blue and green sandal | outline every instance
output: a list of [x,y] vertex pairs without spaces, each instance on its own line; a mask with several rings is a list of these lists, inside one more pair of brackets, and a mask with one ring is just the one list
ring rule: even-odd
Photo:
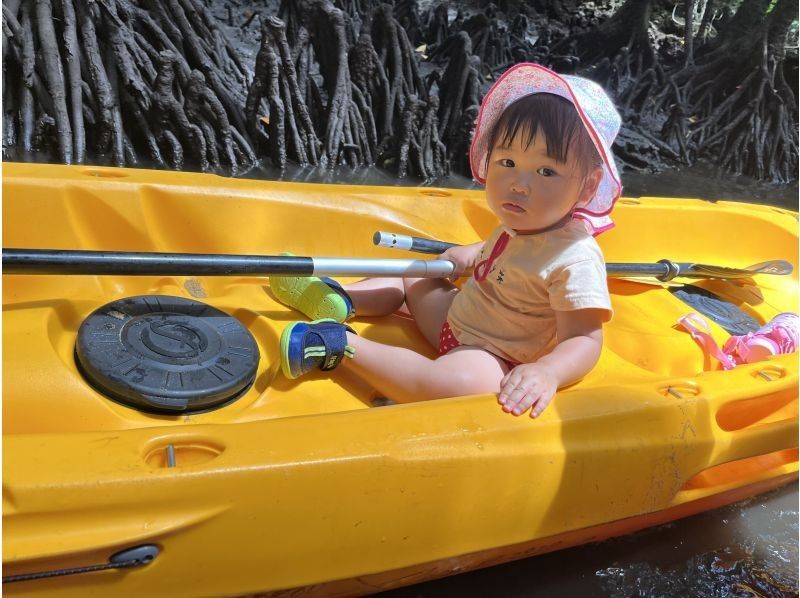
[[[276,298],[284,304],[301,312],[312,320],[327,319],[332,319],[338,322],[343,322],[353,317],[354,313],[353,302],[349,296],[339,283],[328,277],[305,276],[280,276],[274,275],[269,277],[270,287]],[[293,255],[288,252],[281,255]]]
[[344,357],[352,358],[354,354],[354,347],[347,345],[346,331],[355,333],[353,329],[333,319],[328,318],[309,322],[293,322],[286,327],[281,336],[280,346],[281,356],[281,368],[284,375],[290,379],[295,379],[314,369],[326,371],[335,369]]

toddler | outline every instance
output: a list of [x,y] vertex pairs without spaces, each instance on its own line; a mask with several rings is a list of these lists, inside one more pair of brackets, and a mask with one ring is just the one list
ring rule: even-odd
[[[603,256],[594,236],[613,226],[608,216],[622,189],[610,149],[621,121],[612,103],[600,86],[584,78],[560,75],[540,65],[525,63],[510,68],[491,88],[482,102],[469,154],[473,177],[486,187],[486,201],[500,223],[485,242],[451,248],[439,257],[455,262],[453,280],[380,278],[363,280],[343,287],[329,278],[272,276],[269,285],[278,299],[316,321],[290,323],[281,336],[282,372],[291,379],[316,369],[348,368],[392,400],[404,402],[483,393],[499,393],[498,400],[506,413],[540,415],[560,387],[578,381],[594,367],[601,353],[603,325],[612,315]],[[362,338],[343,322],[355,314],[366,316],[389,315],[405,305],[422,333],[440,355],[434,360],[405,348],[385,345]],[[451,282],[472,269],[473,273],[460,290]]]

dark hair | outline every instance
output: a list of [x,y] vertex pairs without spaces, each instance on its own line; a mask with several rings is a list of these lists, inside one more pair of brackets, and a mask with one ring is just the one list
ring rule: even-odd
[[498,142],[509,145],[519,133],[523,134],[522,142],[525,148],[529,147],[539,132],[545,136],[547,156],[560,162],[566,162],[569,153],[574,151],[575,159],[585,176],[594,168],[602,166],[603,162],[573,104],[568,100],[560,96],[548,93],[535,93],[518,99],[506,108],[490,131],[488,136],[487,167],[492,151]]

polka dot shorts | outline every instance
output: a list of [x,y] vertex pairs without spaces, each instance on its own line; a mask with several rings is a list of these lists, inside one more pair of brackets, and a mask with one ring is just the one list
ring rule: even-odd
[[439,355],[443,355],[447,353],[451,350],[461,345],[456,339],[451,330],[449,323],[446,320],[441,330],[439,342]]
[[[438,351],[440,356],[446,354],[451,350],[462,345],[455,337],[450,327],[449,322],[445,321],[442,327],[439,340],[439,346]],[[509,370],[513,369],[516,366],[520,364],[500,357],[507,366]]]

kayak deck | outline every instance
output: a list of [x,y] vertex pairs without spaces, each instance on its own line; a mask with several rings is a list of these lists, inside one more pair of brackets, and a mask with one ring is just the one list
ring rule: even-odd
[[[120,550],[148,542],[164,549],[148,567],[5,585],[5,591],[81,595],[91,590],[124,595],[242,594],[304,587],[310,595],[343,595],[375,591],[628,532],[722,505],[783,484],[797,478],[797,355],[786,355],[726,372],[711,371],[688,334],[675,329],[677,318],[693,310],[658,282],[610,280],[615,317],[606,327],[601,363],[582,381],[561,391],[539,420],[503,414],[492,394],[378,408],[374,389],[336,373],[288,381],[278,372],[278,337],[286,323],[302,317],[274,300],[264,279],[237,277],[5,276],[3,288],[4,329],[3,558],[5,575],[98,564]],[[4,247],[138,251],[393,257],[408,255],[372,246],[372,232],[386,230],[461,243],[476,242],[495,225],[479,191],[313,185],[225,179],[209,175],[74,167],[6,164],[4,168]],[[77,328],[94,309],[116,298],[143,294],[174,295],[203,301],[236,317],[254,336],[262,357],[254,384],[238,401],[206,413],[172,416],[141,413],[103,397],[83,380],[74,363]],[[617,228],[598,237],[608,262],[652,262],[662,258],[737,266],[784,258],[796,267],[792,276],[757,276],[753,281],[697,281],[761,322],[797,304],[797,215],[778,208],[687,200],[644,198],[621,200],[615,214]],[[355,330],[369,338],[433,354],[409,318],[355,319]],[[718,342],[728,334],[712,324]]]

